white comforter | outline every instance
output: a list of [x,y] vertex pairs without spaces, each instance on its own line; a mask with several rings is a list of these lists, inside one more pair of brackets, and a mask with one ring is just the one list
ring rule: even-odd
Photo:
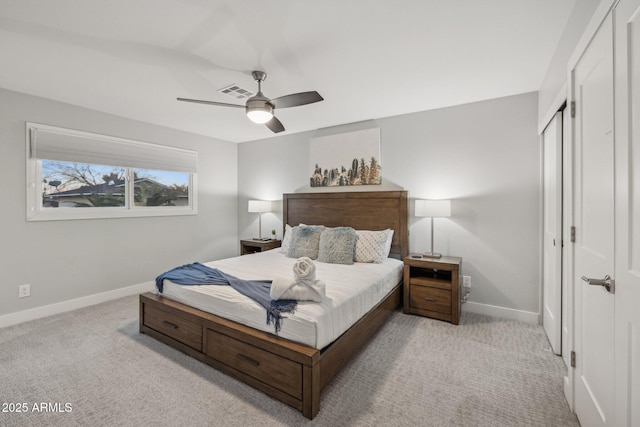
[[[294,314],[286,314],[279,336],[316,348],[321,349],[336,339],[372,308],[401,280],[403,263],[399,260],[388,258],[381,264],[357,263],[351,265],[329,264],[316,262],[316,278],[326,283],[326,296],[321,303],[300,301]],[[212,285],[196,286],[177,285],[165,279],[163,296],[257,329],[273,333],[273,325],[266,325],[266,311],[255,302],[227,286]],[[209,262],[205,264],[237,277],[248,280],[267,279],[291,275],[292,268],[296,259],[288,258],[277,249],[270,251]]]

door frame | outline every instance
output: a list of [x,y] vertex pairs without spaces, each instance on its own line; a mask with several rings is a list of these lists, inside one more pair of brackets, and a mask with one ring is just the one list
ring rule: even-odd
[[640,0],[621,0],[614,11],[614,67],[617,71],[614,78],[615,122],[616,148],[615,156],[616,168],[615,186],[616,190],[615,211],[616,216],[615,245],[616,256],[615,275],[616,284],[615,339],[615,402],[616,426],[638,425],[640,421],[640,313],[637,307],[637,302],[640,298],[640,260],[636,251],[640,248],[640,241],[637,234],[640,229],[640,217],[638,217],[638,202],[634,197],[638,188],[636,184],[640,167],[640,153],[634,149],[640,141],[637,122],[632,119],[637,116],[640,95],[638,81],[638,61],[640,53],[637,48],[640,38]]
[[[562,357],[566,367],[570,368],[571,361],[570,354],[574,347],[569,345],[573,338],[571,333],[570,326],[573,327],[570,319],[574,312],[568,307],[572,304],[573,292],[572,283],[570,274],[573,274],[573,269],[569,269],[570,261],[573,254],[570,250],[571,246],[570,235],[570,229],[572,222],[573,215],[572,206],[572,200],[573,194],[570,190],[572,183],[571,177],[573,172],[572,167],[572,134],[570,130],[572,124],[572,120],[570,107],[567,107],[563,116],[562,179],[563,196],[562,199],[562,222],[563,226],[562,231],[562,307],[561,323]],[[565,377],[565,389],[569,378]]]

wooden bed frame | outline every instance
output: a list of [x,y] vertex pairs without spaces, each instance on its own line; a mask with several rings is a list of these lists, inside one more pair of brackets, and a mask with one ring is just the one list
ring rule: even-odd
[[[290,341],[225,319],[151,293],[140,294],[140,332],[151,336],[254,387],[302,412],[305,417],[312,419],[319,412],[320,392],[341,369],[374,334],[401,302],[402,280],[386,297],[333,343],[321,350]],[[356,229],[379,230],[390,228],[394,230],[391,255],[402,260],[408,253],[408,209],[407,191],[379,191],[373,192],[305,193],[285,194],[283,202],[283,224],[296,225],[300,223],[330,226],[350,226]]]

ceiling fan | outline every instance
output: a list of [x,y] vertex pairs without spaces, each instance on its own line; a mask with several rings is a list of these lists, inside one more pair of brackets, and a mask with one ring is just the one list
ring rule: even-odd
[[277,133],[284,131],[285,129],[281,122],[274,115],[275,108],[289,108],[318,102],[324,99],[317,91],[302,92],[283,96],[278,98],[270,99],[264,96],[261,90],[261,83],[266,80],[267,74],[261,71],[253,71],[252,75],[254,79],[258,84],[258,91],[256,95],[248,99],[245,105],[231,104],[212,101],[201,100],[182,98],[177,98],[178,101],[198,103],[228,107],[245,108],[247,116],[254,122],[260,124],[265,124],[272,132]]

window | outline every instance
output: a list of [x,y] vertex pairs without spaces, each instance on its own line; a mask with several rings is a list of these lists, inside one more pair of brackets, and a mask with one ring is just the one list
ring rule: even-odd
[[123,168],[90,164],[85,164],[47,160],[41,160],[42,184],[42,209],[59,208],[73,208],[126,207],[125,177],[127,170]]
[[175,215],[189,215],[197,213],[196,187],[197,167],[197,153],[192,151],[78,131],[31,123],[27,123],[27,219],[31,221],[46,220]]

